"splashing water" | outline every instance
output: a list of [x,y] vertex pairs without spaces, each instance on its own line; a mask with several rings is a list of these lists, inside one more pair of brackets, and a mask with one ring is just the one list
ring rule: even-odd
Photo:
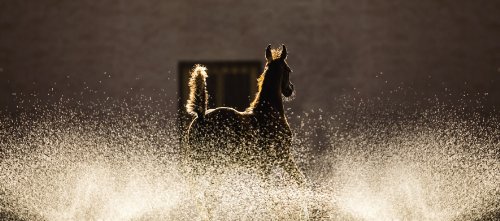
[[500,209],[500,133],[498,118],[476,116],[464,119],[448,110],[422,111],[417,117],[402,119],[365,111],[354,117],[347,117],[344,112],[326,114],[318,111],[299,114],[289,114],[295,134],[294,146],[295,156],[310,181],[306,188],[288,184],[286,172],[276,169],[270,183],[262,182],[258,176],[249,172],[228,169],[225,173],[205,175],[210,179],[194,178],[183,172],[181,151],[175,118],[167,113],[156,112],[140,114],[119,105],[114,109],[101,109],[90,114],[64,107],[49,111],[43,109],[36,113],[25,114],[15,119],[3,116],[0,120],[0,218],[18,220],[283,220],[495,220]]

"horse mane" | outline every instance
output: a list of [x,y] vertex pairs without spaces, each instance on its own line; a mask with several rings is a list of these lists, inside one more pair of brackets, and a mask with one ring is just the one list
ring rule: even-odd
[[249,111],[252,111],[256,106],[259,101],[261,91],[262,91],[263,82],[265,77],[265,73],[267,72],[267,68],[260,76],[257,80],[258,84],[258,91],[257,91],[254,99],[251,103],[250,106],[245,110]]
[[281,57],[282,49],[272,49],[271,51],[272,55],[272,59],[273,61],[276,60]]

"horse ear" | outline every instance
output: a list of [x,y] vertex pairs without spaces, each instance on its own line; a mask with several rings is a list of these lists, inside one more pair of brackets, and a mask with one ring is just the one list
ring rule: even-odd
[[266,60],[268,61],[272,61],[272,58],[271,45],[269,44],[266,49],[266,54],[265,52]]
[[282,47],[282,51],[280,57],[280,59],[285,60],[287,56],[287,51],[285,46],[283,43]]

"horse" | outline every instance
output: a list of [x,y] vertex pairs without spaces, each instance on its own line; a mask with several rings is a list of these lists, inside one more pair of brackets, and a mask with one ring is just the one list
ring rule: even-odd
[[264,177],[268,177],[273,167],[280,166],[299,184],[303,184],[305,179],[291,155],[292,132],[285,116],[282,97],[290,97],[294,91],[294,87],[290,80],[290,75],[292,71],[286,62],[287,52],[285,45],[282,45],[282,49],[271,49],[271,45],[267,45],[265,52],[266,63],[263,72],[258,79],[258,91],[247,109],[241,112],[229,107],[220,107],[213,109],[207,109],[208,96],[206,86],[207,70],[204,66],[196,64],[191,72],[189,83],[190,92],[186,107],[187,112],[193,117],[185,136],[186,154],[192,167],[197,169],[205,170],[211,166],[215,167],[235,165],[257,169]]

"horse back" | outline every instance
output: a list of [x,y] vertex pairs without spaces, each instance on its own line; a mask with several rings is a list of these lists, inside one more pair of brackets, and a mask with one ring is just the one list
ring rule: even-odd
[[214,142],[222,144],[226,141],[230,141],[239,142],[252,136],[251,132],[253,131],[252,121],[250,117],[243,112],[239,112],[231,108],[222,107],[208,110],[203,118],[195,118],[190,125],[188,133],[188,139],[200,143]]

